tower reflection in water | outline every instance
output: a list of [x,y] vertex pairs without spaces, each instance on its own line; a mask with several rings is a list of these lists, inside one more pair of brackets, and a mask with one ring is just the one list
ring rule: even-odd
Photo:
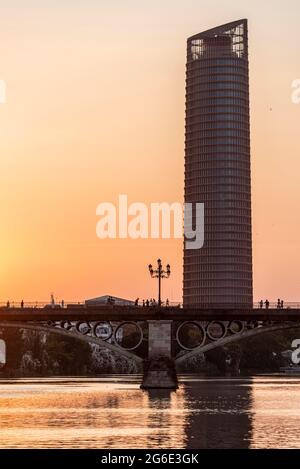
[[205,379],[194,379],[190,381],[186,379],[182,390],[184,394],[184,405],[188,412],[185,424],[185,445],[189,448],[249,448],[252,437],[252,414],[253,404],[251,379],[247,380]]

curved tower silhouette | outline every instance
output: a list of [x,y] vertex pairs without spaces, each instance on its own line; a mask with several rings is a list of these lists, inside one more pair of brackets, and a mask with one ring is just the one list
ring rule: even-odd
[[205,218],[204,245],[201,249],[195,250],[184,249],[184,275],[183,296],[184,306],[213,307],[252,307],[253,296],[252,275],[251,193],[250,157],[249,94],[248,51],[248,39],[247,20],[243,19],[205,31],[189,38],[187,42],[186,99],[185,191],[185,202],[204,203]]

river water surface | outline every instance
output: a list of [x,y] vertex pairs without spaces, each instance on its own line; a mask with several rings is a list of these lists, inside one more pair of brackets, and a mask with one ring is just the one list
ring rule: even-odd
[[234,379],[185,376],[180,379],[180,388],[175,392],[160,390],[148,392],[139,390],[140,377],[109,376],[98,378],[71,378],[0,380],[0,448],[96,448],[100,449],[129,448],[161,449],[174,448],[300,448],[300,378],[276,376]]

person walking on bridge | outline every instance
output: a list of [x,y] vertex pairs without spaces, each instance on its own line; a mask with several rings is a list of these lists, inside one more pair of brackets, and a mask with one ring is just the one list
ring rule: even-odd
[[268,299],[266,299],[265,303],[266,309],[269,309],[269,306],[270,304]]

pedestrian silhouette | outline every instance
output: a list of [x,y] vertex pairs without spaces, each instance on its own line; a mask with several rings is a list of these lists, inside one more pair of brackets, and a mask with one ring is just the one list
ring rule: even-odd
[[265,303],[266,309],[269,309],[269,304],[270,304],[268,299],[267,301],[266,299]]
[[169,305],[169,299],[167,297],[166,304],[167,308]]
[[281,300],[281,309],[285,308],[284,307],[284,302],[285,301]]
[[24,301],[22,299],[21,304],[21,308],[25,307],[24,306]]
[[277,301],[277,307],[278,309],[281,308],[281,301],[279,298]]
[[260,309],[264,308],[263,307],[263,303],[264,304],[262,299],[259,303]]
[[145,306],[145,300],[143,298],[142,305],[144,308]]
[[146,303],[146,307],[149,307],[149,300],[147,298]]
[[11,302],[7,301],[7,308],[10,308],[10,303]]

